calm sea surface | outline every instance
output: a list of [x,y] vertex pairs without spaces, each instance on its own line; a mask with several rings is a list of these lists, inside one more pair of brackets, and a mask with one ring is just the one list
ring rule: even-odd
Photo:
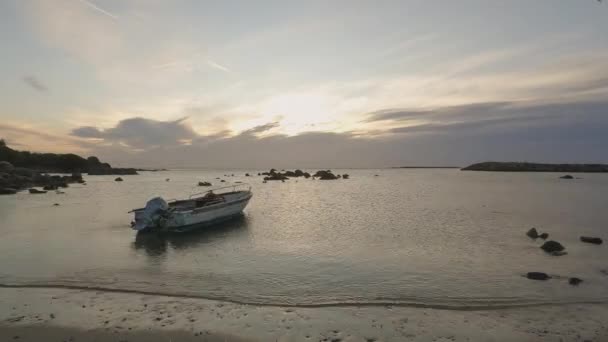
[[[583,179],[559,180],[560,173],[485,173],[450,170],[334,170],[352,175],[350,180],[322,181],[301,179],[263,184],[260,177],[244,177],[245,171],[256,175],[259,170],[242,170],[146,172],[137,176],[123,176],[124,182],[116,183],[113,176],[84,176],[89,185],[72,185],[59,194],[0,196],[0,283],[14,285],[96,287],[229,300],[246,303],[294,305],[369,304],[422,305],[442,307],[491,307],[545,303],[608,301],[608,276],[600,271],[608,269],[608,245],[587,245],[577,240],[581,234],[608,238],[608,175],[582,174]],[[254,195],[242,218],[199,232],[169,237],[137,236],[130,228],[130,209],[144,206],[149,198],[160,195],[167,199],[185,196],[202,189],[193,185],[207,179],[217,186],[242,181],[251,183]],[[525,233],[531,226],[566,245],[568,255],[557,257],[546,255]],[[555,278],[545,282],[525,279],[522,274],[530,271],[542,271],[555,276],[576,276],[585,280],[579,287],[570,286],[565,278]],[[219,183],[216,177],[225,178],[227,183]]]

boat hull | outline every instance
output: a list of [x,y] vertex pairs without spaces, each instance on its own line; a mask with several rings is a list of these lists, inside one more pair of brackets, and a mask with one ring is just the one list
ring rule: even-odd
[[[239,192],[225,195],[226,199],[225,202],[184,211],[173,211],[161,228],[154,226],[138,230],[140,232],[186,232],[205,227],[234,218],[243,212],[252,196],[251,192]],[[135,220],[143,219],[138,214],[143,215],[143,212],[135,212]]]

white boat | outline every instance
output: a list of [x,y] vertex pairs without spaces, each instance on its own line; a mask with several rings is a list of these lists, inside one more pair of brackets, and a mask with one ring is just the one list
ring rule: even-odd
[[134,213],[133,229],[139,232],[147,232],[151,231],[162,232],[182,232],[191,230],[230,219],[242,213],[252,196],[251,187],[247,184],[239,184],[230,186],[222,187],[191,195],[188,199],[167,201],[160,197],[153,198],[147,202],[146,207],[132,210],[128,213]]

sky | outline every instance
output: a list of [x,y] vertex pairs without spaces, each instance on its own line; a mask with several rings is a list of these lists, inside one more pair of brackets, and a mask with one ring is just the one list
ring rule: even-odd
[[476,0],[442,1],[412,0],[345,1],[61,0],[5,0],[0,2],[0,134],[12,148],[44,152],[67,152],[92,155],[119,166],[187,168],[365,167],[464,165],[479,161],[608,162],[608,3],[595,0]]

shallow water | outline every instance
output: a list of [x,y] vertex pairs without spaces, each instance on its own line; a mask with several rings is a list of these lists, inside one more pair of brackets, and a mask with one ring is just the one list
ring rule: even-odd
[[[90,287],[224,299],[238,302],[277,305],[391,304],[454,308],[477,308],[608,300],[608,276],[600,271],[608,269],[608,247],[579,243],[579,235],[607,237],[608,175],[584,174],[583,179],[561,180],[553,173],[484,173],[453,170],[385,170],[335,170],[351,174],[350,180],[318,181],[301,179],[263,184],[260,177],[244,177],[245,172],[257,174],[256,170],[185,171],[147,172],[137,176],[123,176],[125,182],[115,183],[112,176],[85,176],[88,185],[73,185],[60,194],[0,196],[0,283],[7,285]],[[150,197],[161,194],[166,199],[180,197],[202,189],[194,186],[200,179],[219,184],[215,177],[225,178],[228,182],[247,181],[252,184],[254,196],[242,217],[200,232],[169,237],[137,236],[129,227],[130,209],[143,206]],[[568,255],[557,257],[547,255],[537,247],[542,243],[528,238],[524,234],[531,226],[566,245]],[[558,277],[545,282],[529,280],[521,276],[528,271],[542,271]],[[578,276],[585,282],[575,288],[559,277]],[[235,177],[222,177],[233,172]]]

